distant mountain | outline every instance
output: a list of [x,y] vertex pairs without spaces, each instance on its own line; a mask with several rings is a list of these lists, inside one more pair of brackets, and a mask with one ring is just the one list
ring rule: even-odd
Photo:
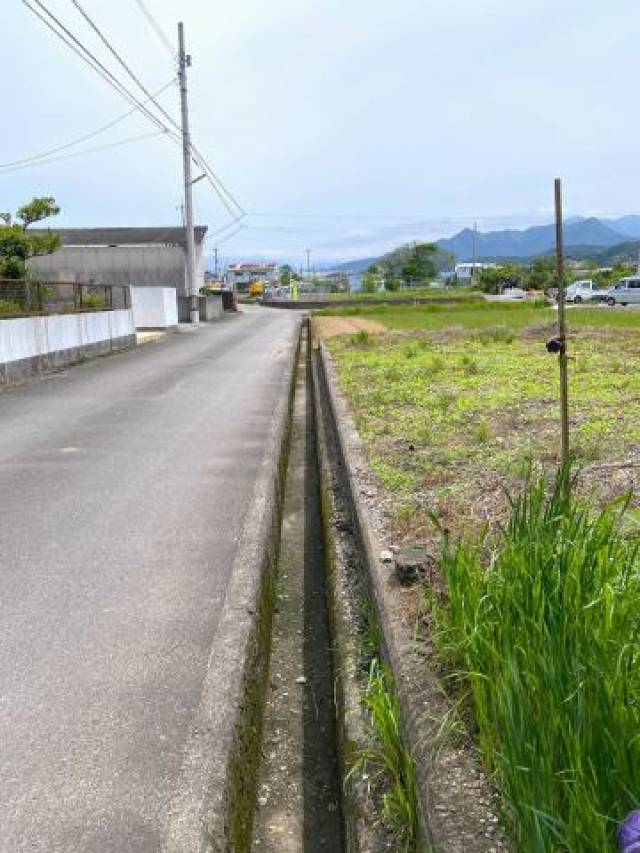
[[[555,246],[555,225],[551,225],[536,226],[523,230],[513,229],[489,232],[478,232],[476,236],[476,256],[477,260],[503,258],[522,259],[543,255]],[[621,232],[593,217],[585,219],[575,217],[566,222],[564,228],[565,245],[601,247],[606,248],[620,243]],[[454,252],[459,261],[470,261],[473,256],[474,232],[467,227],[451,238],[437,240],[438,245],[447,250]]]
[[568,246],[565,251],[566,255],[571,258],[578,260],[590,260],[596,262],[600,267],[611,266],[620,263],[629,263],[635,265],[637,262],[640,245],[640,241],[625,241],[604,249],[594,250],[594,248],[589,246]]
[[331,271],[348,272],[346,273],[360,274],[364,273],[372,264],[376,263],[380,259],[377,257],[366,257],[368,258],[357,259],[331,266]]
[[604,220],[605,224],[612,228],[624,236],[636,239],[640,237],[640,215],[627,215],[616,219],[608,220]]

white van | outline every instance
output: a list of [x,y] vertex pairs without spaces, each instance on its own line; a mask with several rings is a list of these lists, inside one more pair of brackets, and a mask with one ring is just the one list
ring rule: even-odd
[[591,301],[598,300],[602,293],[596,286],[592,280],[579,280],[567,286],[565,290],[565,298],[567,302],[572,302],[579,304],[585,301]]
[[640,304],[640,276],[630,276],[621,279],[615,286],[608,291],[607,302],[609,306],[633,304]]

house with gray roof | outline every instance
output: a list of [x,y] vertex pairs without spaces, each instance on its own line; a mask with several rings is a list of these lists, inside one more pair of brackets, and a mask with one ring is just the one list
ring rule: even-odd
[[[28,262],[30,274],[44,281],[120,285],[175,287],[178,295],[186,295],[186,264],[185,229],[181,227],[119,227],[115,228],[71,228],[54,229],[61,237],[62,247],[52,255],[33,257]],[[204,285],[204,240],[207,230],[206,226],[196,226],[195,231],[196,266],[198,287]],[[30,229],[30,233],[37,233],[43,229]]]

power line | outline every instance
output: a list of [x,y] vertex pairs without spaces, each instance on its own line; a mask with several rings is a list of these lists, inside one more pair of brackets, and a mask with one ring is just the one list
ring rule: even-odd
[[84,9],[79,2],[79,0],[70,0],[73,4],[111,54],[134,82],[172,126],[178,131],[180,131],[180,126],[166,110],[159,104],[134,72],[112,45],[93,20]]
[[171,136],[175,133],[169,128],[117,79],[107,67],[74,36],[68,28],[49,10],[41,0],[32,0],[49,18],[48,19],[31,5],[30,0],[22,0],[23,4],[34,14],[65,44],[105,80],[123,97],[132,104],[159,128]]
[[[94,131],[79,137],[63,145],[48,150],[39,154],[6,163],[0,163],[0,170],[21,166],[44,159],[73,147],[89,140],[111,129],[128,117],[138,111],[135,107],[106,124],[101,126]],[[155,93],[156,97],[160,95],[176,82],[174,78],[163,87]]]
[[166,47],[172,58],[175,58],[175,50],[170,41],[143,2],[143,0],[133,0],[137,5],[158,37]]
[[[97,73],[114,89],[169,137],[175,144],[180,145],[180,137],[176,131],[169,127],[123,84],[47,7],[41,0],[22,0],[22,3],[46,25],[48,29]],[[194,160],[206,173],[208,182],[229,213],[234,216],[240,211],[244,216],[243,209],[227,189],[200,152],[191,145],[191,155]],[[180,128],[139,81],[118,54],[119,59],[130,75],[174,126]],[[79,5],[76,0],[71,0],[89,23],[90,18]],[[107,39],[100,34],[102,40],[108,45]],[[41,11],[35,8],[32,3],[36,4]],[[110,52],[115,53],[109,44]],[[98,32],[97,27],[91,23]]]
[[[82,6],[79,0],[70,0],[111,54],[140,89],[147,96],[166,119],[176,130],[181,131],[180,127],[172,117],[154,98],[139,78],[132,70],[128,64],[116,50],[104,34]],[[237,208],[239,212],[244,213],[243,209],[208,163],[203,155],[198,150],[195,145],[191,144],[191,155],[193,160],[203,168],[212,187],[231,215],[237,212],[231,208]]]
[[19,165],[7,167],[0,167],[0,174],[5,174],[65,160],[73,159],[77,157],[99,152],[122,146],[154,137],[162,135],[164,131],[153,131],[146,133],[110,143],[104,145],[82,150],[68,154],[39,160],[35,162],[30,162]]

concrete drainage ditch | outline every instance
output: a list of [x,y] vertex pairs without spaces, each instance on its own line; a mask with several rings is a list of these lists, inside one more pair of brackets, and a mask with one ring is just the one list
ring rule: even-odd
[[[265,696],[251,850],[272,853],[370,853],[423,849],[415,826],[407,836],[391,832],[383,825],[382,787],[371,783],[377,774],[376,756],[381,756],[362,701],[367,692],[370,663],[380,658],[376,618],[359,550],[348,495],[335,445],[336,440],[312,360],[308,328],[304,328],[297,367],[287,473],[284,493],[279,557],[274,584],[270,665]],[[385,689],[393,689],[392,678],[388,678]]]

